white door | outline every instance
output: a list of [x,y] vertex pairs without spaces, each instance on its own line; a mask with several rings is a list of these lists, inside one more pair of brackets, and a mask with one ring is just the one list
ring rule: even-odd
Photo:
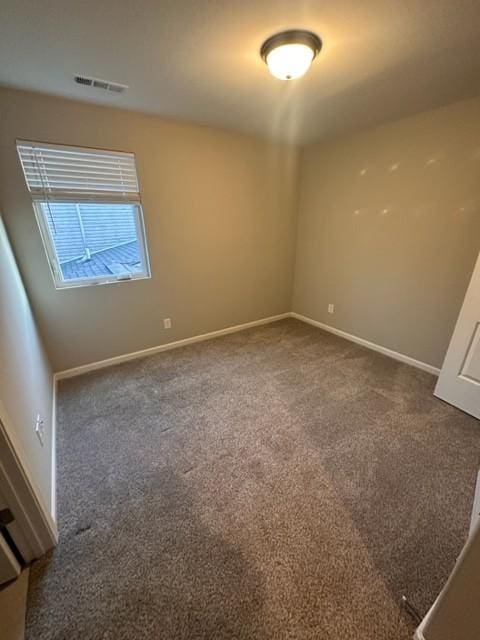
[[435,390],[435,395],[451,404],[480,419],[480,256],[476,264],[457,323],[455,328]]

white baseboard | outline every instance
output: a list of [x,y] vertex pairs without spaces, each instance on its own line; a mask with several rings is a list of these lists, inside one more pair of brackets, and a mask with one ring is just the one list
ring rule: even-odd
[[397,360],[438,376],[440,372],[440,369],[411,357],[387,348],[367,340],[312,319],[292,311],[291,317],[295,318],[309,324],[366,347]]
[[165,351],[229,334],[244,330],[253,327],[274,322],[292,316],[289,312],[233,326],[204,334],[199,335],[141,350],[117,356],[103,360],[83,365],[55,373],[54,378],[56,383],[59,380],[77,376],[91,371],[107,367],[131,360],[141,358]]
[[56,417],[57,395],[57,383],[56,376],[53,374],[52,385],[52,412],[51,435],[51,502],[50,511],[54,522],[56,522]]
[[253,327],[274,322],[285,318],[292,317],[366,347],[397,360],[438,376],[440,371],[438,368],[403,354],[382,346],[295,312],[289,312],[265,318],[207,333],[160,345],[142,350],[121,355],[72,368],[55,373],[54,377],[55,387],[58,380],[74,377],[92,371],[135,359],[146,357],[161,352],[173,349],[240,331]]

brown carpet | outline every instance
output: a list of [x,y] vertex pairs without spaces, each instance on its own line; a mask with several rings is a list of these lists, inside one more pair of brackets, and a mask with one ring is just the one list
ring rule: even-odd
[[480,452],[479,422],[433,397],[434,377],[292,319],[109,368],[61,383],[59,394],[59,508],[61,543],[51,558],[35,563],[31,572],[27,626],[28,639],[237,639],[406,640],[413,633],[413,625],[399,610],[400,597],[405,593],[423,612],[431,604],[447,577],[466,537]]

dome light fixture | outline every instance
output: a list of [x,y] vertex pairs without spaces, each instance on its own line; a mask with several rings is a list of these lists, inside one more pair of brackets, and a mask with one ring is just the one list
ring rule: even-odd
[[260,51],[261,56],[267,65],[271,74],[277,78],[283,80],[289,80],[301,77],[307,72],[312,62],[321,49],[323,43],[318,36],[312,32],[304,30],[288,30],[274,35],[267,39],[263,44]]

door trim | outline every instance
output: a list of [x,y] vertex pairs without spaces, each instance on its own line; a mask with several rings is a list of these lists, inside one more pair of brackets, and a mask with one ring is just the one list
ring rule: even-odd
[[0,562],[1,566],[0,575],[0,586],[15,579],[21,574],[21,567],[1,532],[0,533]]
[[446,354],[437,384],[434,391],[434,395],[442,400],[475,417],[480,419],[480,382],[474,378],[468,376],[466,368],[470,357],[470,351],[474,345],[478,347],[479,326],[478,317],[478,304],[480,300],[480,253],[474,267]]
[[22,460],[22,449],[3,406],[0,401],[0,478],[1,496],[12,512],[14,520],[7,528],[25,562],[28,563],[42,556],[56,545],[58,541],[58,530],[52,515],[44,504],[39,492],[28,471],[27,467]]

